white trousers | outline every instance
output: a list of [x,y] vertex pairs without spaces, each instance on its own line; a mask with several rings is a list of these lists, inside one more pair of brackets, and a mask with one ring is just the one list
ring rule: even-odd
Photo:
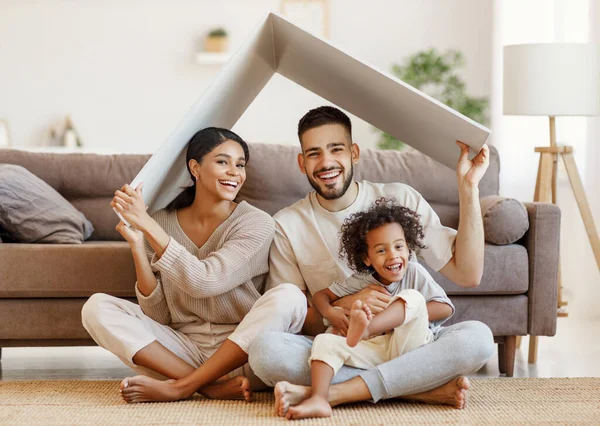
[[[256,335],[264,331],[300,332],[307,312],[307,301],[303,293],[293,284],[284,284],[271,289],[258,299],[239,325],[233,324],[194,323],[182,325],[176,328],[158,323],[146,315],[138,305],[122,299],[100,293],[92,295],[82,308],[82,324],[97,344],[113,353],[137,373],[164,380],[164,376],[134,363],[133,358],[136,353],[156,340],[174,354],[195,368],[201,366],[222,344],[228,338],[247,353],[250,344]],[[243,375],[249,378],[253,389],[259,389],[265,385],[256,377],[247,364],[229,373],[229,377]]]
[[343,365],[364,369],[369,369],[395,358],[411,350],[433,341],[434,337],[430,329],[426,302],[422,294],[416,290],[407,289],[392,298],[388,305],[401,298],[405,303],[405,319],[402,325],[395,328],[389,333],[360,341],[356,347],[349,347],[346,342],[346,337],[326,333],[316,336],[312,348],[309,364],[316,360],[321,361],[332,367],[335,375]]

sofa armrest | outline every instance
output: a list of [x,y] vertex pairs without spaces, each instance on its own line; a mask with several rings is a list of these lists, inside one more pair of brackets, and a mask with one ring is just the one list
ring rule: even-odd
[[520,242],[527,248],[529,262],[528,317],[528,334],[537,336],[541,335],[552,336],[556,333],[557,309],[560,226],[561,213],[559,207],[553,204],[533,202],[535,203],[525,203],[529,220],[529,229]]

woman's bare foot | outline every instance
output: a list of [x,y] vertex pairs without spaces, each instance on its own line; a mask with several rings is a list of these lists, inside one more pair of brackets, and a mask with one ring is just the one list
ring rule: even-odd
[[211,399],[230,400],[245,400],[249,402],[252,400],[252,391],[251,391],[249,379],[243,376],[239,376],[232,378],[218,381],[201,389],[199,393],[206,397]]
[[468,378],[464,376],[460,376],[443,385],[430,391],[408,396],[403,399],[422,402],[430,404],[441,404],[450,405],[457,409],[463,409],[466,405],[468,392],[470,385]]
[[332,413],[332,409],[327,399],[316,395],[315,394],[298,405],[289,408],[285,419],[291,420],[308,418],[319,417],[331,417]]
[[363,339],[368,336],[367,329],[369,324],[373,317],[373,315],[369,307],[358,300],[353,303],[350,315],[350,323],[348,329],[346,341],[349,347],[354,347]]
[[158,401],[174,401],[185,398],[190,395],[182,395],[181,391],[175,386],[176,380],[161,381],[145,376],[141,375],[129,378],[126,378],[121,382],[119,391],[122,397],[126,402],[131,403]]
[[287,382],[283,381],[277,383],[274,389],[275,399],[275,411],[278,416],[283,417],[288,413],[288,409],[292,406],[297,405],[311,396],[311,388],[306,386],[294,385]]

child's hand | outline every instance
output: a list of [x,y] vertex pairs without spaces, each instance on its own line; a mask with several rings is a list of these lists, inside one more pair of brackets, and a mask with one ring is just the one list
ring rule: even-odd
[[349,320],[346,314],[348,310],[337,308],[333,308],[327,318],[333,327],[338,330],[340,335],[346,336],[348,330],[349,324]]

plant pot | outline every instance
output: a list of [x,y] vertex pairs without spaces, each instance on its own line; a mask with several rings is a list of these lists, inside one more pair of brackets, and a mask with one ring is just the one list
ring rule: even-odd
[[228,37],[206,37],[204,44],[204,50],[207,52],[224,52],[227,50],[228,42]]

